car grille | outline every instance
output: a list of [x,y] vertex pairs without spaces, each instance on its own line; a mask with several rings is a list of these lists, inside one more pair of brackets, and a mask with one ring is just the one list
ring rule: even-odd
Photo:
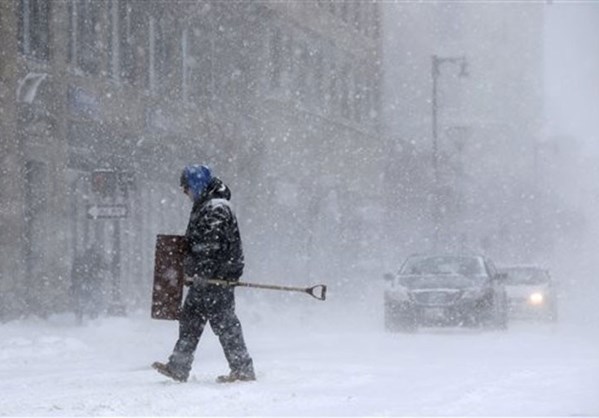
[[412,291],[412,298],[415,303],[425,305],[441,306],[452,305],[459,299],[461,292],[457,290],[422,290],[418,291]]

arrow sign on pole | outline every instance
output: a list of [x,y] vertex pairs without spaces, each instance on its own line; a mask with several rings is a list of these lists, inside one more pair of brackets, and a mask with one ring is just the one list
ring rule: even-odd
[[128,214],[128,209],[126,205],[122,204],[116,204],[112,205],[87,205],[87,209],[86,213],[88,218],[93,219],[122,218],[126,218]]

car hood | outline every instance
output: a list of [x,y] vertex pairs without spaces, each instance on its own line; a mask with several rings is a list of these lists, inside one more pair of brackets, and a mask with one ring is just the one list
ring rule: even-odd
[[467,276],[455,274],[449,274],[445,275],[403,275],[398,277],[399,283],[411,290],[428,289],[436,289],[440,288],[447,289],[463,289],[483,286],[486,282],[486,278],[479,276]]

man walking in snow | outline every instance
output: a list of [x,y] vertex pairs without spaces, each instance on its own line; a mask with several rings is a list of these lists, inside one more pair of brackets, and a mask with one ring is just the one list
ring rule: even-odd
[[244,340],[240,322],[235,313],[234,286],[225,286],[206,283],[207,279],[218,279],[230,281],[238,281],[243,272],[244,260],[240,235],[236,218],[229,203],[231,195],[229,188],[219,179],[213,176],[209,168],[202,165],[192,165],[184,168],[180,181],[183,192],[192,200],[193,206],[185,236],[188,244],[188,251],[184,259],[184,270],[186,281],[190,288],[184,302],[179,322],[179,338],[167,363],[154,362],[153,367],[161,373],[177,381],[186,382],[192,366],[193,356],[205,326],[209,322],[214,332],[218,337],[229,365],[230,374],[217,377],[218,382],[250,381],[255,379],[252,360],[248,353]]

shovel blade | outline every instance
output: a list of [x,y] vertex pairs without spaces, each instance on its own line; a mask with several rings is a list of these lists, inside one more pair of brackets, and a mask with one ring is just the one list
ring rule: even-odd
[[310,287],[306,289],[306,293],[317,299],[322,301],[326,300],[326,295],[327,287],[328,286],[320,284],[322,285],[317,285]]

